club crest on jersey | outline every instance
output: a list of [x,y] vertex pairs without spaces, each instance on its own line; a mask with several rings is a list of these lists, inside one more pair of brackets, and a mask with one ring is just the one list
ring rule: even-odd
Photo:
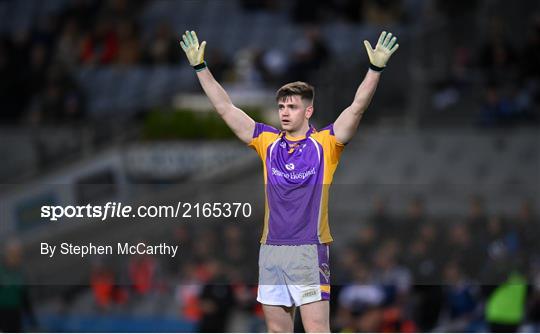
[[284,142],[282,142],[279,144],[281,148],[286,148],[286,143]]
[[289,163],[285,165],[285,168],[290,171],[294,170],[295,166],[293,163]]

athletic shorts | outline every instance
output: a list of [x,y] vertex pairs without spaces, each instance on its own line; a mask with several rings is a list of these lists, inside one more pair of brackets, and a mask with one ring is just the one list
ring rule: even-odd
[[259,260],[259,283],[257,301],[267,305],[296,306],[321,300],[330,300],[330,294],[329,246],[325,244],[299,245],[267,245],[263,244],[260,249]]

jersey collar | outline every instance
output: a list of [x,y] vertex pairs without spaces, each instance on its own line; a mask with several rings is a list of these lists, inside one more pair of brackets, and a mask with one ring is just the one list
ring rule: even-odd
[[282,138],[284,138],[289,141],[300,141],[305,139],[309,137],[312,133],[316,131],[316,129],[310,124],[308,129],[305,135],[303,136],[294,137],[287,135],[285,131],[282,131],[281,134]]

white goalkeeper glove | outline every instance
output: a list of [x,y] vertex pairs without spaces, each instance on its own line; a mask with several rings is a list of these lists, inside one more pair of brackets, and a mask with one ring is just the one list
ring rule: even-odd
[[179,42],[181,46],[186,55],[191,66],[193,66],[196,71],[200,71],[206,68],[206,64],[204,60],[204,54],[206,43],[204,40],[200,45],[196,33],[193,31],[186,31],[182,36],[182,41]]
[[397,38],[390,33],[383,31],[380,36],[375,49],[372,48],[370,42],[364,39],[364,43],[370,62],[370,69],[380,72],[385,68],[388,61],[391,56],[398,48],[400,44],[396,44]]

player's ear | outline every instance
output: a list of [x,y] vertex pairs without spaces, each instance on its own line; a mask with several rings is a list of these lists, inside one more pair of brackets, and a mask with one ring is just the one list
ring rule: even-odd
[[306,118],[309,119],[312,115],[314,111],[313,105],[310,105],[306,107],[305,114]]

